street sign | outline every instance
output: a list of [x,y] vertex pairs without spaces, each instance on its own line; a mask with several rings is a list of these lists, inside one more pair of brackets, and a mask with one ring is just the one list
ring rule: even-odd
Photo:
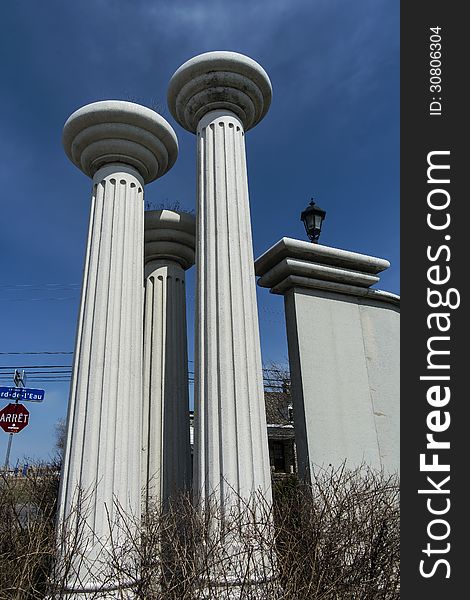
[[45,391],[40,389],[27,388],[11,387],[0,387],[0,399],[11,399],[25,401],[38,402],[42,402],[44,399]]
[[21,404],[10,403],[1,410],[0,411],[0,426],[5,432],[10,434],[17,433],[29,424],[29,411]]

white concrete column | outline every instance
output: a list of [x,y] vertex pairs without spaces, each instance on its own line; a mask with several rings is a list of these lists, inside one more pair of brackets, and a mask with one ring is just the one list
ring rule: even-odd
[[308,476],[315,467],[341,466],[346,460],[346,467],[355,468],[364,463],[374,468],[396,473],[399,468],[399,433],[400,413],[399,390],[399,339],[400,335],[399,296],[370,287],[379,282],[379,273],[391,266],[387,260],[289,238],[283,238],[256,260],[255,265],[259,286],[270,288],[272,293],[284,295],[295,426],[299,473]]
[[232,52],[210,52],[189,60],[176,71],[170,82],[168,94],[169,108],[176,120],[186,129],[197,134],[197,313],[196,320],[194,488],[196,493],[206,500],[216,494],[221,506],[236,503],[237,494],[246,499],[259,489],[270,499],[271,487],[254,272],[245,151],[245,132],[262,120],[269,107],[272,93],[270,81],[264,70],[251,58]]
[[169,210],[145,211],[145,297],[144,320],[144,393],[143,426],[143,481],[147,483],[146,503],[166,502],[180,492],[190,489],[191,482],[189,428],[188,365],[186,311],[185,271],[194,264],[195,234],[195,220],[192,215]]
[[[59,521],[67,531],[59,573],[66,560],[71,560],[71,569],[65,581],[67,592],[73,598],[90,598],[98,590],[108,590],[106,598],[122,597],[115,591],[133,587],[136,578],[117,579],[110,569],[109,554],[113,542],[118,545],[127,535],[122,527],[126,521],[132,534],[139,522],[141,502],[141,441],[143,281],[144,216],[143,195],[144,185],[163,175],[173,164],[177,156],[177,138],[167,122],[153,111],[132,103],[117,101],[106,101],[89,104],[73,113],[64,126],[63,141],[65,152],[74,164],[93,179],[91,213],[68,414],[67,437],[63,462],[59,506]],[[79,526],[78,547],[68,559],[66,553],[74,543],[74,526]],[[136,556],[130,554],[127,558],[130,566]]]

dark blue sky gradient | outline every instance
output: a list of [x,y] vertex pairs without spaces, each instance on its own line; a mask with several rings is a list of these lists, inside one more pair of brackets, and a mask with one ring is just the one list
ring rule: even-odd
[[[209,50],[234,50],[251,56],[267,70],[273,85],[273,102],[267,117],[246,136],[255,257],[284,236],[306,239],[299,216],[312,195],[327,212],[321,243],[386,258],[393,264],[380,281],[380,288],[399,293],[399,2],[395,0],[253,0],[249,2],[128,0],[15,0],[0,7],[2,71],[0,162],[2,230],[0,236],[0,352],[73,351],[90,202],[90,180],[69,162],[61,147],[61,129],[68,116],[82,105],[101,99],[126,99],[146,105],[163,114],[175,128],[180,144],[180,156],[173,170],[146,188],[146,200],[156,204],[177,202],[188,211],[195,207],[195,137],[176,125],[166,109],[166,86],[175,69],[190,57]],[[48,458],[54,444],[54,422],[66,413],[68,383],[34,383],[31,375],[30,386],[46,388],[44,405],[30,405],[31,425],[15,437],[12,453],[13,462],[26,456]],[[258,289],[263,356],[265,362],[287,362],[282,298]],[[0,356],[0,366],[71,364],[71,356]],[[193,354],[194,269],[188,274],[190,359]],[[0,462],[9,436],[0,431]],[[0,385],[10,384],[0,374]]]

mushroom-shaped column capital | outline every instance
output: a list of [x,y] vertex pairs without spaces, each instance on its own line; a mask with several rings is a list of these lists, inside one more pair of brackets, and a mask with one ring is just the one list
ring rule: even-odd
[[272,95],[272,88],[270,80],[266,72],[256,61],[240,53],[225,51],[203,53],[187,61],[175,72],[170,81],[168,92],[168,106],[173,116],[183,128],[195,134],[199,122],[204,115],[215,110],[225,110],[234,113],[242,122],[245,130],[252,128],[265,116],[270,106]]
[[145,256],[146,272],[153,261],[170,260],[176,262],[185,270],[189,269],[195,262],[195,219],[192,214],[165,209],[164,210],[145,211]]
[[178,143],[174,130],[164,118],[149,108],[130,102],[114,100],[107,100],[89,104],[77,110],[69,117],[64,126],[62,139],[64,150],[71,161],[88,176],[92,177],[102,167],[111,163],[122,163],[134,167],[141,175],[145,183],[149,183],[165,174],[175,163],[178,153]]

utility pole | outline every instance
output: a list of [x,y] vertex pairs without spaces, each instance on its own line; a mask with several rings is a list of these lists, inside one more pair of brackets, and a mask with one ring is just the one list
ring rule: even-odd
[[[13,381],[16,387],[25,387],[25,381],[26,377],[24,369],[21,374],[18,369],[16,369],[13,377]],[[12,441],[14,433],[10,433],[7,448],[4,467],[5,473],[9,468],[9,463]],[[18,404],[19,400],[19,396],[17,395],[15,400],[15,404]]]

